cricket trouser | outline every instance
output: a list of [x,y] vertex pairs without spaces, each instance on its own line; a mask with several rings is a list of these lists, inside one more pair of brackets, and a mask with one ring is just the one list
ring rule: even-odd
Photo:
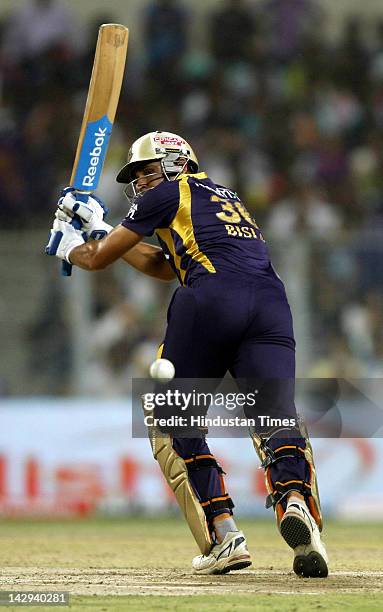
[[[283,284],[272,270],[264,276],[248,278],[218,274],[206,275],[196,280],[191,287],[181,287],[176,290],[168,310],[168,324],[161,356],[173,362],[177,378],[207,378],[222,379],[227,371],[244,386],[257,384],[260,388],[265,408],[262,412],[262,401],[257,404],[257,411],[274,417],[296,416],[294,400],[295,346],[291,313]],[[225,488],[222,470],[215,460],[204,437],[197,438],[173,437],[173,448],[186,462],[190,481],[209,521],[220,513],[232,513],[233,504]],[[263,464],[267,472],[273,505],[284,499],[290,490],[306,491],[306,485],[309,481],[309,467],[304,457],[306,439],[294,428],[288,428],[269,441],[271,455],[275,449],[280,453],[277,461],[264,460]],[[294,452],[278,450],[285,447],[294,448]],[[259,434],[269,435],[267,429]],[[247,411],[246,416],[255,416]]]

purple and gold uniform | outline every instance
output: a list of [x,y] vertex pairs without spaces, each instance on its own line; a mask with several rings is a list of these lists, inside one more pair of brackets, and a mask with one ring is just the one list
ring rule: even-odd
[[130,210],[122,225],[146,236],[150,236],[155,233],[181,284],[185,286],[192,286],[195,281],[203,276],[214,274],[238,275],[250,277],[255,275],[264,276],[270,272],[270,262],[265,241],[255,221],[243,205],[235,192],[215,184],[203,173],[191,175],[182,174],[176,181],[165,181],[153,190],[147,191]]
[[[180,175],[175,181],[164,181],[135,200],[122,225],[137,233],[147,236],[155,235],[182,285],[175,292],[168,309],[168,324],[161,356],[172,361],[178,378],[222,378],[228,370],[236,379],[279,379],[293,381],[295,374],[295,346],[291,314],[283,284],[272,268],[265,240],[255,221],[234,192],[213,182],[204,173]],[[231,512],[232,502],[226,491],[221,471],[203,438],[178,438],[173,441],[174,450],[184,458],[188,466],[190,479],[209,519],[223,512]],[[303,489],[308,478],[306,462],[298,456],[285,458],[270,467],[270,482],[280,482],[279,494],[284,495],[284,486]],[[273,417],[280,412],[294,412],[293,384],[288,386],[291,392],[287,398],[278,392],[278,385],[270,385]],[[305,441],[294,434],[294,444],[304,448]]]

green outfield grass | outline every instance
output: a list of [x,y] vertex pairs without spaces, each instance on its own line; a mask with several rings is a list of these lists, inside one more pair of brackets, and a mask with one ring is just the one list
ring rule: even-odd
[[283,595],[261,595],[243,594],[234,596],[230,595],[223,597],[214,595],[194,596],[184,597],[148,596],[144,598],[139,596],[103,597],[75,597],[69,609],[77,612],[91,610],[98,610],[122,612],[126,610],[137,612],[161,610],[173,610],[177,612],[210,612],[214,611],[225,612],[237,612],[253,610],[258,611],[273,612],[324,611],[328,612],[349,610],[374,611],[382,610],[382,596],[374,594],[358,596],[345,594],[339,595],[330,594],[325,597],[321,596],[308,596],[304,598],[292,595],[287,598]]
[[5,520],[0,523],[1,563],[0,590],[68,590],[71,594],[71,610],[178,610],[184,612],[195,610],[209,611],[250,610],[284,611],[317,610],[383,610],[383,524],[341,523],[327,522],[325,538],[331,561],[329,579],[298,579],[291,571],[292,553],[280,538],[272,521],[238,521],[246,533],[254,565],[252,569],[223,576],[193,576],[190,571],[190,560],[198,552],[185,524],[180,519],[131,518],[127,519],[101,519],[66,521],[39,521]]

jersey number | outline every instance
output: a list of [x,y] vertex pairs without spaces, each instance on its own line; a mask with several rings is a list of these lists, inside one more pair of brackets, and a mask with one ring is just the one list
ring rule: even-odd
[[[250,225],[258,230],[260,240],[265,241],[256,223],[244,206],[239,202],[232,203],[215,195],[211,196],[211,201],[220,203],[222,208],[221,212],[216,213],[217,218],[226,223],[233,224],[239,224],[243,218],[249,225]],[[236,235],[241,236],[241,232],[238,232]],[[258,237],[256,234],[254,237]],[[232,235],[235,235],[233,232]]]

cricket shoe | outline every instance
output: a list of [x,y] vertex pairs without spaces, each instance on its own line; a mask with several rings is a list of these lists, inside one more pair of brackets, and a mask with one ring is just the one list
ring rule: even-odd
[[223,541],[213,546],[209,555],[200,555],[195,557],[192,562],[192,566],[195,573],[200,574],[224,574],[234,570],[244,569],[252,564],[251,558],[247,546],[245,537],[242,531],[233,531],[227,533]]
[[295,500],[288,503],[287,507],[280,524],[280,531],[282,536],[286,542],[294,551],[294,560],[293,569],[296,574],[303,577],[324,578],[328,576],[328,559],[326,551],[320,537],[320,533],[317,524],[309,512],[305,503]]

